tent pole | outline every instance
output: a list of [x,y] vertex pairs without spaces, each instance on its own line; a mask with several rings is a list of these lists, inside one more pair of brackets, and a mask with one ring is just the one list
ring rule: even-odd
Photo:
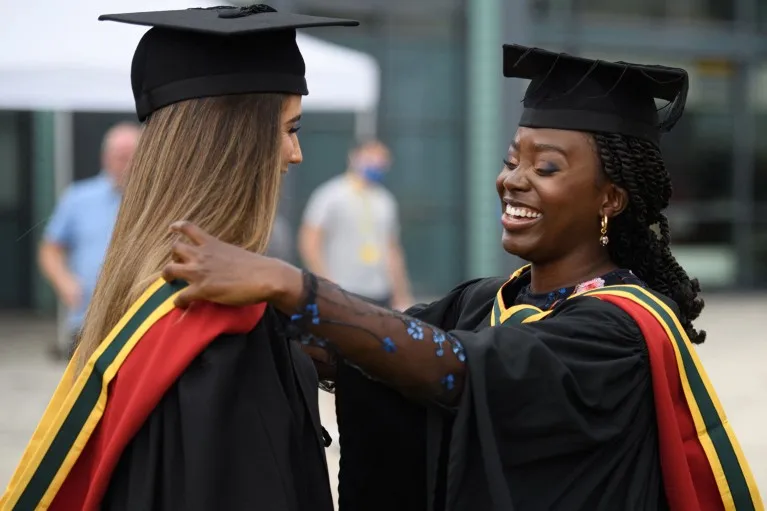
[[[74,175],[73,170],[74,153],[73,155],[74,142],[73,113],[57,111],[54,115],[54,129],[53,148],[54,160],[53,164],[54,170],[54,185],[57,201],[64,191],[71,183]],[[67,325],[67,310],[58,300],[57,311],[57,347],[60,354],[68,355],[70,336]]]

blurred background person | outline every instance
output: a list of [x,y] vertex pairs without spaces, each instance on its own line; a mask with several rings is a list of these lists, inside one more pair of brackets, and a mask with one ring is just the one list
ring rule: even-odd
[[101,156],[102,168],[98,175],[72,184],[61,197],[46,227],[38,258],[41,271],[67,310],[66,325],[67,336],[52,346],[52,355],[57,358],[70,355],[76,338],[80,330],[111,236],[128,173],[129,164],[137,145],[141,128],[136,124],[124,122],[116,125],[109,129],[103,138]]
[[349,167],[346,173],[332,178],[312,192],[305,209],[299,236],[299,249],[301,257],[309,270],[333,281],[348,290],[384,306],[402,310],[413,304],[403,251],[400,241],[400,230],[397,199],[382,184],[391,164],[390,150],[381,141],[371,140],[354,147],[349,154]]

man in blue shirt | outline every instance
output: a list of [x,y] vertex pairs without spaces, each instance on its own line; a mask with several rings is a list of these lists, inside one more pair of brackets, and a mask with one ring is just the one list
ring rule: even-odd
[[[42,272],[54,288],[58,297],[67,308],[67,326],[70,344],[67,348],[67,355],[71,355],[72,346],[81,328],[90,298],[94,290],[106,250],[109,244],[130,162],[137,145],[140,132],[139,126],[129,123],[122,123],[112,127],[105,135],[101,150],[102,172],[96,176],[73,183],[65,192],[59,201],[45,231],[39,254],[39,263]],[[58,348],[56,355],[62,356]]]

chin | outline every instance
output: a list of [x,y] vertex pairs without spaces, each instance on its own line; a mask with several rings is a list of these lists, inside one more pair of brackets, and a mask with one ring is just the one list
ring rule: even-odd
[[502,246],[505,252],[518,257],[527,261],[531,261],[537,248],[537,244],[523,236],[513,235],[505,231],[502,236]]

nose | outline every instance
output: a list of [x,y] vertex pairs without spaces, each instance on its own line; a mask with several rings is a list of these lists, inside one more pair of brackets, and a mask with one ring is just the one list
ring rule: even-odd
[[530,182],[527,173],[527,169],[518,166],[516,169],[511,169],[505,168],[501,175],[499,180],[502,188],[508,191],[526,191],[530,189]]
[[293,165],[297,165],[301,164],[303,160],[301,146],[300,148],[300,143],[297,137],[294,137],[293,144],[293,149],[291,152],[289,163]]

